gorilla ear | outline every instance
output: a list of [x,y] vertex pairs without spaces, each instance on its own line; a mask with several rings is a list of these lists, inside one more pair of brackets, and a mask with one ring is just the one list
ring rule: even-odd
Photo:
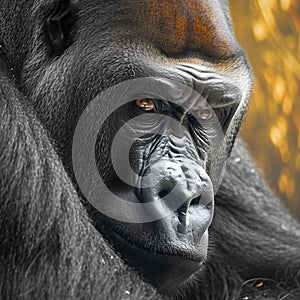
[[71,4],[70,0],[57,0],[54,5],[55,5],[53,9],[48,17],[46,22],[47,28],[47,32],[51,47],[55,55],[60,55],[71,45],[72,41],[70,35],[73,28],[76,23],[77,19],[77,11],[75,7]]

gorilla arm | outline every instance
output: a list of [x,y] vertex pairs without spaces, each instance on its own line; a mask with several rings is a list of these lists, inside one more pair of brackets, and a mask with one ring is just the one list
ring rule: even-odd
[[0,299],[128,299],[159,299],[153,289],[139,279],[136,274],[128,269],[90,222],[85,210],[42,126],[35,116],[27,100],[18,90],[12,81],[2,71],[6,68],[0,68],[0,174],[0,238],[1,242],[0,253]]

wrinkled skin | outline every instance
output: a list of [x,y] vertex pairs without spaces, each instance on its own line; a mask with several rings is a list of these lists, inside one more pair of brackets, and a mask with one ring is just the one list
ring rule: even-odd
[[[298,282],[296,275],[300,265],[299,252],[300,226],[279,203],[268,189],[241,144],[233,146],[248,104],[252,83],[252,76],[245,55],[232,33],[226,1],[176,1],[100,0],[65,1],[58,7],[53,1],[7,1],[0,4],[0,39],[4,49],[0,53],[1,138],[0,157],[4,175],[0,184],[2,249],[0,253],[4,266],[0,288],[4,299],[24,298],[33,299],[122,299],[158,299],[158,292],[175,298],[194,299],[229,299],[267,295],[271,299],[279,294],[294,299]],[[144,77],[154,77],[171,85],[177,82],[193,89],[204,97],[219,122],[223,137],[217,151],[208,140],[216,132],[207,130],[208,122],[194,119],[191,111],[201,112],[202,107],[195,103],[191,106],[182,95],[176,104],[177,90],[167,99],[151,99],[155,107],[151,112],[140,109],[134,99],[109,116],[99,133],[95,149],[98,171],[111,191],[126,200],[147,203],[160,199],[171,192],[176,183],[180,188],[176,196],[182,204],[165,218],[146,223],[127,223],[112,219],[95,209],[84,197],[74,175],[72,163],[72,143],[77,122],[87,105],[104,90],[124,81]],[[135,173],[143,176],[151,172],[152,187],[129,186],[118,177],[111,163],[110,149],[116,134],[125,122],[139,115],[148,115],[148,123],[137,124],[136,131],[141,133],[139,139],[131,146],[130,163]],[[158,124],[150,118],[153,112],[181,121],[183,126],[177,132],[165,121]],[[145,130],[160,126],[161,135],[142,135]],[[244,281],[259,277],[266,278],[262,287],[250,281],[243,286]],[[104,112],[112,99],[104,99],[102,105]],[[222,185],[218,188],[230,158]],[[119,155],[118,160],[121,165],[125,157]]]

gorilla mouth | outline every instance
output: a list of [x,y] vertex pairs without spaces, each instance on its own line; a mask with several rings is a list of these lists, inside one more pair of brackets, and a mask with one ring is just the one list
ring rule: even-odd
[[116,250],[128,264],[138,271],[149,283],[158,288],[162,292],[170,289],[177,288],[187,282],[197,272],[201,271],[204,265],[206,256],[205,251],[196,250],[194,251],[187,251],[186,249],[170,247],[166,246],[164,249],[157,251],[152,248],[146,248],[138,243],[134,244],[127,241],[116,232],[112,232],[109,236],[110,241]]
[[145,247],[145,245],[140,245],[140,243],[136,242],[137,243],[132,243],[125,239],[119,234],[114,231],[113,231],[112,235],[113,235],[112,239],[116,239],[117,240],[121,243],[127,244],[129,246],[139,250],[140,251],[144,251],[152,255],[161,255],[173,257],[181,257],[186,260],[187,259],[188,259],[197,263],[202,262],[205,260],[205,255],[200,252],[202,251],[188,251],[185,249],[176,248],[172,247],[173,248],[166,246],[164,249],[160,250],[155,250],[149,247],[149,248]]

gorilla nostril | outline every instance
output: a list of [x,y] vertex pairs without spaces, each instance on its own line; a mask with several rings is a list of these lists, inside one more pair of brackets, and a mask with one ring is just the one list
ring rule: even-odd
[[165,179],[160,182],[160,187],[159,192],[158,194],[160,198],[164,198],[166,196],[172,191],[175,186],[175,182],[173,182],[169,180]]
[[179,223],[177,228],[178,232],[182,234],[186,234],[187,230],[188,225],[189,227],[188,213],[189,203],[187,202],[185,202],[181,207],[177,209]]
[[200,196],[196,198],[195,198],[192,200],[190,205],[193,206],[199,205],[200,203],[201,196]]
[[186,222],[187,215],[188,211],[189,205],[186,201],[181,207],[177,209],[178,216],[179,220],[181,223]]
[[202,195],[198,197],[193,199],[190,204],[190,206],[196,206],[200,205],[206,208],[207,209],[211,209],[213,207],[213,203],[212,199],[206,197]]
[[163,198],[170,193],[170,190],[164,189],[162,189],[159,193],[159,197],[162,198]]

